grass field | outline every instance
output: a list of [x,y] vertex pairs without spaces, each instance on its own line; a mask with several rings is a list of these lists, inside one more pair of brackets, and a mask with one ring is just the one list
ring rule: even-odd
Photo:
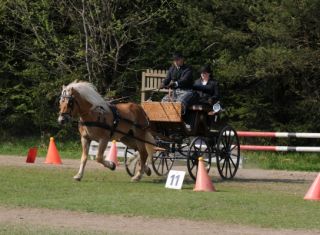
[[36,167],[0,167],[0,177],[1,181],[0,194],[0,205],[12,207],[24,207],[53,208],[107,214],[124,214],[128,216],[140,215],[148,217],[185,218],[195,220],[205,220],[232,224],[253,225],[273,228],[320,229],[320,202],[306,201],[302,199],[310,184],[299,181],[293,182],[247,181],[216,182],[218,192],[212,193],[193,193],[193,182],[186,182],[182,191],[169,190],[164,188],[164,181],[158,178],[145,178],[141,183],[131,183],[125,172],[113,172],[101,170],[88,170],[84,179],[81,183],[71,180],[71,176],[76,172],[72,169],[57,167],[42,168]]
[[[46,140],[40,138],[32,137],[27,137],[18,139],[14,138],[4,140],[0,140],[0,154],[11,155],[18,155],[23,156],[27,154],[29,148],[34,146],[38,147],[38,156],[46,157],[46,155],[49,143],[49,138]],[[56,137],[55,142],[59,151],[60,155],[66,158],[72,159],[76,159],[80,158],[81,154],[81,146],[80,139],[77,141],[62,141]]]
[[[245,167],[256,167],[266,169],[273,169],[307,171],[320,171],[320,154],[312,153],[286,153],[264,152],[254,152],[244,151],[240,154],[245,157]],[[18,155],[22,156],[26,155],[29,148],[33,146],[38,146],[38,156],[46,156],[49,140],[46,141],[39,138],[26,138],[6,140],[0,140],[0,154],[13,155]],[[79,159],[81,155],[81,150],[80,141],[61,141],[60,139],[56,139],[56,144],[62,158]]]
[[240,154],[245,157],[245,167],[256,167],[266,169],[292,170],[299,171],[311,171],[320,172],[320,153],[298,153],[264,152],[252,152],[244,151]]

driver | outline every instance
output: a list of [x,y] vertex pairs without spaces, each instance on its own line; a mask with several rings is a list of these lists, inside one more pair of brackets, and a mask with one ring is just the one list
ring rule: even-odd
[[173,62],[172,66],[170,67],[166,77],[161,84],[160,89],[165,88],[169,88],[173,89],[172,95],[171,93],[162,98],[162,102],[181,102],[182,106],[182,114],[184,115],[188,106],[193,100],[194,94],[192,90],[193,86],[192,70],[191,67],[185,64],[183,55],[180,53],[174,53],[172,58]]

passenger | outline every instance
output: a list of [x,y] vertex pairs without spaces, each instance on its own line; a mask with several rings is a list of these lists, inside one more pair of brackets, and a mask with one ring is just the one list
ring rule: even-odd
[[191,67],[185,64],[183,55],[179,53],[173,53],[173,63],[168,72],[166,79],[164,79],[160,88],[169,88],[173,89],[172,95],[171,93],[162,98],[162,102],[181,102],[182,106],[182,114],[185,114],[188,106],[192,101],[194,97],[194,94],[192,90],[193,84],[192,71]]
[[218,87],[218,83],[212,76],[212,71],[210,67],[210,65],[205,65],[200,69],[201,77],[194,82],[193,88],[198,94],[199,99],[198,100],[199,103],[204,104],[212,105],[216,102],[218,101],[219,97]]

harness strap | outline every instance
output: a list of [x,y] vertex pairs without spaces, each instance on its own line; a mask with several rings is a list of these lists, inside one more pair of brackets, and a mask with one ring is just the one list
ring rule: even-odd
[[111,131],[110,135],[110,139],[112,137],[119,123],[121,118],[119,113],[115,105],[109,105],[110,108],[112,112],[113,116],[113,125],[110,131]]
[[[129,134],[119,130],[117,130],[118,125],[120,121],[125,121],[141,129],[146,129],[149,125],[149,121],[148,119],[148,124],[147,126],[143,126],[139,124],[137,124],[130,120],[125,118],[122,118],[119,113],[115,105],[109,105],[113,115],[113,125],[111,126],[104,122],[102,122],[96,121],[98,122],[84,121],[86,122],[79,121],[79,124],[83,126],[93,127],[97,127],[111,131],[110,132],[110,137],[111,139],[115,132],[122,134],[126,136]],[[136,140],[156,146],[155,144],[140,138],[136,137],[133,134],[131,137]]]
[[79,124],[83,126],[94,127],[98,127],[103,129],[110,130],[111,132],[112,128],[110,125],[109,125],[105,123],[100,122],[96,122],[86,121],[85,122],[79,121]]
[[135,136],[133,135],[127,135],[129,134],[122,131],[114,129],[109,125],[105,123],[97,122],[88,122],[90,121],[83,122],[79,121],[79,125],[91,127],[97,127],[108,130],[119,133],[134,139],[144,143],[147,143],[154,146],[158,146],[157,145],[151,142]]
[[138,123],[133,122],[133,121],[123,117],[121,117],[116,106],[112,104],[109,105],[109,106],[113,114],[114,119],[113,124],[115,129],[117,128],[118,124],[120,121],[124,121],[136,127],[141,129],[145,129],[149,127],[149,120],[144,111],[144,113],[147,119],[147,124],[146,126],[138,124]]

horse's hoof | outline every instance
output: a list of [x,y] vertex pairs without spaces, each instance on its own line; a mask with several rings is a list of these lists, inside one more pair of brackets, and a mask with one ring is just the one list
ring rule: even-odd
[[150,168],[147,166],[145,168],[145,172],[147,176],[151,176],[152,173]]
[[78,176],[74,176],[73,179],[80,182],[82,178]]
[[139,182],[141,179],[141,177],[132,177],[131,180],[131,182]]
[[110,162],[110,166],[109,169],[113,171],[116,169],[116,164],[112,162]]

